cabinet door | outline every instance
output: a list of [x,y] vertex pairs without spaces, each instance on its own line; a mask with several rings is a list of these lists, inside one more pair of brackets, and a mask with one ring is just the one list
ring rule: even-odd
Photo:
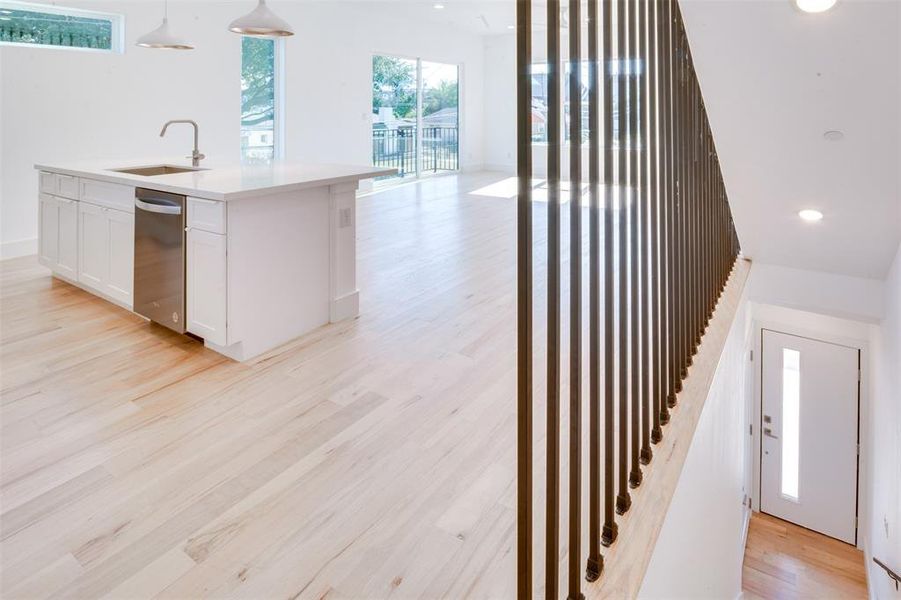
[[72,279],[77,279],[78,251],[78,203],[69,199],[57,199],[58,205],[58,255],[54,270],[61,274]]
[[104,285],[108,277],[109,249],[109,234],[107,212],[101,207],[86,203],[79,203],[78,209],[79,225],[79,258],[78,281],[103,293]]
[[109,247],[108,252],[108,277],[105,287],[105,292],[111,297],[129,306],[133,306],[134,237],[134,214],[112,209],[104,209],[107,217]]
[[56,266],[58,255],[58,236],[59,226],[58,203],[57,199],[49,195],[41,194],[39,198],[39,262],[52,269]]
[[226,323],[227,312],[226,291],[226,236],[191,228],[187,234],[187,262],[186,266],[187,286],[187,330],[213,343],[223,346],[227,344]]

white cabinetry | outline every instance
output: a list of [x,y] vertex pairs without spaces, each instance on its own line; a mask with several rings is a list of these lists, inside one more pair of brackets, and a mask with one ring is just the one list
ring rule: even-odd
[[133,213],[110,209],[107,212],[107,228],[109,239],[109,259],[108,278],[105,292],[110,296],[129,306],[133,306],[134,239],[134,217]]
[[58,203],[55,197],[40,193],[39,200],[39,262],[51,269],[55,266],[58,256],[58,232],[59,226]]
[[213,344],[224,346],[228,344],[227,325],[227,265],[226,208],[225,203],[200,198],[188,197],[187,202],[186,296],[187,330]]
[[77,279],[78,233],[77,212],[77,202],[70,199],[42,194],[39,197],[39,262],[61,275],[73,280]]
[[99,206],[81,201],[78,208],[79,250],[79,261],[78,282],[128,306],[133,306],[133,271],[134,251],[133,214],[127,212]]
[[73,280],[77,280],[78,252],[78,204],[75,200],[64,198],[57,198],[58,206],[58,254],[55,271]]
[[226,286],[227,278],[226,235],[190,228],[187,233],[187,319],[187,330],[214,344],[225,346],[227,342],[226,324],[227,314]]

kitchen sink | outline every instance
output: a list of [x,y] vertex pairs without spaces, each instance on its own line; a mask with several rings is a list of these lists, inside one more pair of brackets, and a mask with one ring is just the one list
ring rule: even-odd
[[170,165],[150,165],[152,166],[136,167],[109,169],[113,171],[142,176],[153,176],[173,174],[206,170],[201,168],[193,167],[186,167]]

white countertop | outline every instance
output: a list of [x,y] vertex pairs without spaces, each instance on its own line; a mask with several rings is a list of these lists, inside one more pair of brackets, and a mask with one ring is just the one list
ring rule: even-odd
[[139,187],[221,201],[234,200],[273,193],[299,190],[361,180],[395,173],[397,169],[373,167],[331,164],[310,164],[276,161],[269,165],[232,165],[200,164],[204,170],[154,176],[144,176],[118,172],[113,169],[160,165],[185,166],[190,167],[190,163],[183,160],[152,159],[139,161],[108,159],[61,164],[35,164],[36,169]]

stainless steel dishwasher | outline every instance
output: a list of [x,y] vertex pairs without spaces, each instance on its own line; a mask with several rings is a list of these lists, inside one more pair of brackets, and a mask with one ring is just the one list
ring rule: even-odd
[[134,311],[178,333],[185,333],[185,226],[186,196],[141,188],[137,188],[135,194],[134,295]]

